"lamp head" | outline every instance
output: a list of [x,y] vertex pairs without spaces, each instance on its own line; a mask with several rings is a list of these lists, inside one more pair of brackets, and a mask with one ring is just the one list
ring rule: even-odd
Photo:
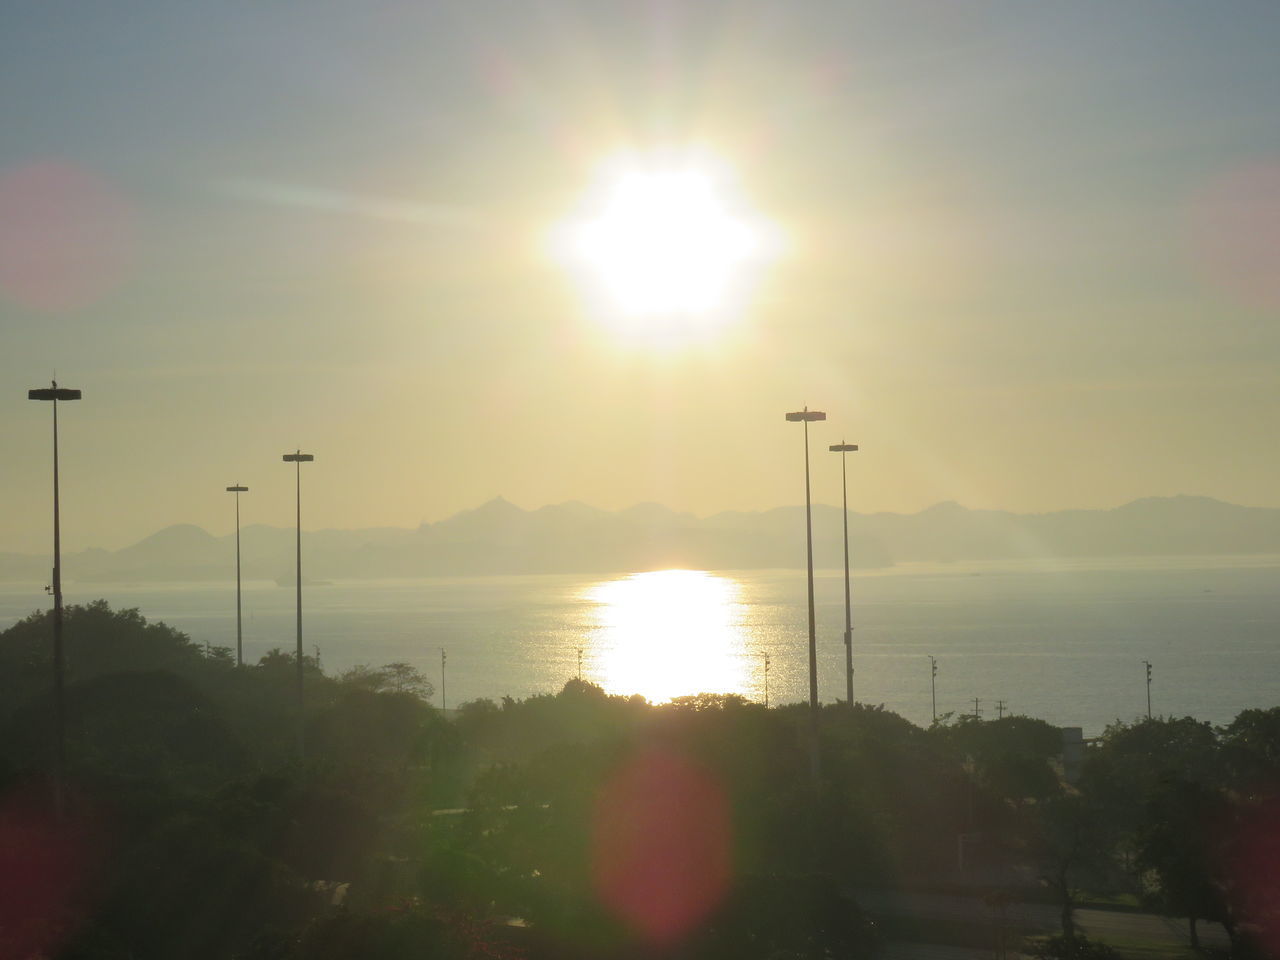
[[53,401],[60,400],[64,401],[81,399],[82,393],[79,389],[60,388],[56,387],[34,389],[28,390],[28,399]]

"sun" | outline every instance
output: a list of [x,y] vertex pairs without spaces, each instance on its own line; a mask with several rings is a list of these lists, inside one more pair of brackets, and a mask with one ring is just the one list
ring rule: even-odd
[[558,228],[556,246],[559,256],[578,273],[595,305],[622,326],[642,330],[713,328],[739,311],[752,283],[772,255],[775,244],[770,226],[749,212],[735,192],[726,168],[706,157],[640,159],[632,156],[607,164],[584,205],[584,213]]

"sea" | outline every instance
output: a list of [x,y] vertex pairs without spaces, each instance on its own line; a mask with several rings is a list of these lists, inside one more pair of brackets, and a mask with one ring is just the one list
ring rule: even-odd
[[[1176,716],[1189,715],[1221,726],[1245,708],[1280,706],[1280,555],[913,564],[853,573],[849,590],[855,701],[887,708],[922,726],[938,716],[976,712],[985,718],[1021,713],[1098,736],[1108,723],[1147,715]],[[640,694],[655,703],[698,692],[734,693],[775,706],[808,700],[808,580],[803,570],[734,570],[340,581],[303,585],[303,644],[331,674],[362,664],[410,663],[433,684],[432,702],[450,710],[468,700],[554,693],[575,676],[599,684],[612,694]],[[68,605],[104,598],[115,607],[133,607],[188,634],[197,644],[236,646],[235,588],[232,579],[221,583],[67,583],[63,592]],[[828,704],[846,698],[845,577],[841,570],[820,570],[814,577],[815,636],[819,697]],[[295,590],[267,580],[243,583],[243,651],[248,663],[274,648],[296,648]],[[0,630],[51,603],[41,584],[0,583]]]

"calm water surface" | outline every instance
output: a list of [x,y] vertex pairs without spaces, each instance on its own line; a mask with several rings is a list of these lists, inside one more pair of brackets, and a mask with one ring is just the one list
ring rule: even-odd
[[[1154,712],[1227,722],[1242,708],[1280,704],[1280,557],[904,566],[854,575],[855,698],[881,704],[920,724],[931,718],[928,654],[938,657],[937,711],[972,711],[975,696],[984,716],[994,716],[1000,699],[1007,709],[1098,733],[1108,721],[1146,713],[1143,659],[1154,663]],[[432,678],[441,701],[441,647],[448,651],[445,691],[450,707],[468,699],[553,692],[576,673],[580,649],[583,676],[616,693],[640,693],[655,701],[707,690],[734,692],[762,701],[765,695],[764,655],[769,653],[768,691],[771,704],[807,699],[807,629],[803,571],[662,571],[624,576],[546,576],[341,582],[304,589],[304,641],[309,654],[317,647],[330,673],[360,663],[411,662]],[[104,597],[115,606],[133,606],[188,633],[196,642],[235,646],[234,584],[117,585],[72,583],[65,589],[68,604]],[[294,591],[265,582],[248,582],[244,594],[246,660],[294,643]],[[823,570],[816,580],[820,695],[827,702],[844,697],[843,575]],[[50,603],[38,585],[0,585],[0,627]]]

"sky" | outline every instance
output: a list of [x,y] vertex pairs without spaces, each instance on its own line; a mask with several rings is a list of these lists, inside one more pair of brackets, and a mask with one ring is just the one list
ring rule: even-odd
[[[0,11],[0,372],[10,402],[0,404],[0,551],[46,551],[50,532],[50,407],[24,398],[55,375],[85,399],[60,406],[65,548],[122,547],[170,523],[193,522],[221,535],[234,524],[227,484],[245,483],[244,522],[292,523],[294,476],[280,455],[299,448],[317,458],[303,468],[303,527],[417,526],[502,495],[524,508],[577,499],[611,510],[650,500],[701,515],[803,502],[803,434],[783,413],[809,405],[830,417],[812,427],[814,499],[839,503],[839,467],[825,446],[845,439],[862,447],[849,461],[852,510],[914,512],[941,500],[1022,512],[1113,507],[1138,497],[1187,493],[1280,508],[1280,122],[1280,6],[1268,2],[904,0],[786,3],[649,0],[83,4],[13,0]],[[549,246],[555,227],[580,212],[609,157],[687,155],[715,156],[739,205],[780,237],[775,253],[743,273],[740,299],[715,328],[653,341],[618,323]]]

